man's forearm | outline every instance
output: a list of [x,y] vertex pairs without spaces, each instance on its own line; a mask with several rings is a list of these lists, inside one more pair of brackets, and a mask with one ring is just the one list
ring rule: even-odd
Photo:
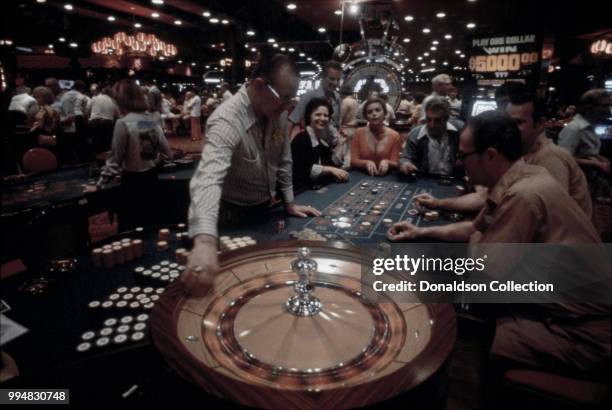
[[462,196],[438,199],[438,208],[444,210],[462,212],[472,212],[479,211],[486,204],[486,191],[482,192],[472,192]]
[[474,224],[470,221],[465,222],[461,222],[445,225],[419,228],[419,236],[422,237],[437,239],[450,242],[468,242],[470,237],[476,231]]

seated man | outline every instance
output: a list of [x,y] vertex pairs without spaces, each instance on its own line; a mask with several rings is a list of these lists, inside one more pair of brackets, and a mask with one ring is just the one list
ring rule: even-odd
[[[488,111],[471,119],[461,136],[458,156],[472,181],[489,189],[486,205],[475,220],[434,227],[417,227],[407,222],[397,223],[387,231],[390,240],[399,241],[425,237],[433,237],[448,241],[469,241],[473,243],[541,243],[594,244],[600,241],[589,219],[578,205],[556,181],[541,167],[526,164],[521,157],[520,133],[513,120],[503,113]],[[491,352],[505,359],[535,367],[560,368],[584,371],[592,369],[610,355],[610,315],[609,306],[569,304],[541,304],[519,305],[510,304],[504,306],[506,313],[497,318],[496,330]],[[525,309],[530,312],[524,317]]]
[[450,112],[450,106],[447,100],[439,97],[431,97],[425,105],[425,112],[426,124],[415,128],[410,132],[405,149],[400,158],[400,172],[407,174],[415,172],[446,176],[456,174],[458,170],[455,165],[457,148],[459,136],[458,129],[449,122]]
[[[590,219],[592,214],[592,203],[586,179],[583,172],[569,153],[556,145],[545,136],[544,125],[546,121],[544,102],[536,98],[534,94],[522,92],[510,96],[505,108],[506,111],[515,122],[520,130],[523,159],[528,164],[537,165],[546,169],[550,174],[578,204]],[[419,205],[429,208],[435,208],[463,212],[478,211],[484,206],[487,194],[486,189],[482,189],[477,193],[471,193],[460,197],[437,199],[428,194],[419,195],[416,199]]]

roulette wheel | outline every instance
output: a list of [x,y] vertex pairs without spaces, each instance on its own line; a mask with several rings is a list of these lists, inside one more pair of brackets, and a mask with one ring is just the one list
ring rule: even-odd
[[378,293],[373,297],[361,287],[362,264],[369,263],[361,250],[343,242],[286,241],[266,243],[220,254],[220,270],[215,279],[215,290],[202,298],[187,295],[179,282],[170,284],[152,311],[151,324],[154,343],[171,367],[183,377],[209,393],[244,405],[263,408],[297,407],[306,409],[353,408],[380,402],[416,387],[438,370],[452,349],[456,335],[456,323],[453,308],[445,304],[403,303],[397,295]]

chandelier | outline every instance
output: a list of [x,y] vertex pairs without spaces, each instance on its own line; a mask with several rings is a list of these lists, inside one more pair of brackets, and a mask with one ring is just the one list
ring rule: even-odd
[[178,51],[175,45],[160,40],[153,34],[147,34],[142,32],[138,32],[133,35],[129,35],[124,32],[118,32],[112,37],[105,37],[93,43],[91,47],[92,51],[97,54],[122,56],[125,55],[133,55],[148,56],[161,59],[176,57]]

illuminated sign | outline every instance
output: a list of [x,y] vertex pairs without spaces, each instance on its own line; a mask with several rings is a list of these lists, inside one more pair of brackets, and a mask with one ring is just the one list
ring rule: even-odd
[[505,79],[519,79],[538,74],[540,67],[541,60],[537,37],[533,34],[526,34],[522,35],[513,35],[479,38],[472,38],[469,62],[469,68],[474,78],[478,80]]
[[612,55],[612,41],[609,41],[605,39],[601,39],[594,42],[592,44],[590,48],[591,53],[595,55],[601,55],[608,56]]

